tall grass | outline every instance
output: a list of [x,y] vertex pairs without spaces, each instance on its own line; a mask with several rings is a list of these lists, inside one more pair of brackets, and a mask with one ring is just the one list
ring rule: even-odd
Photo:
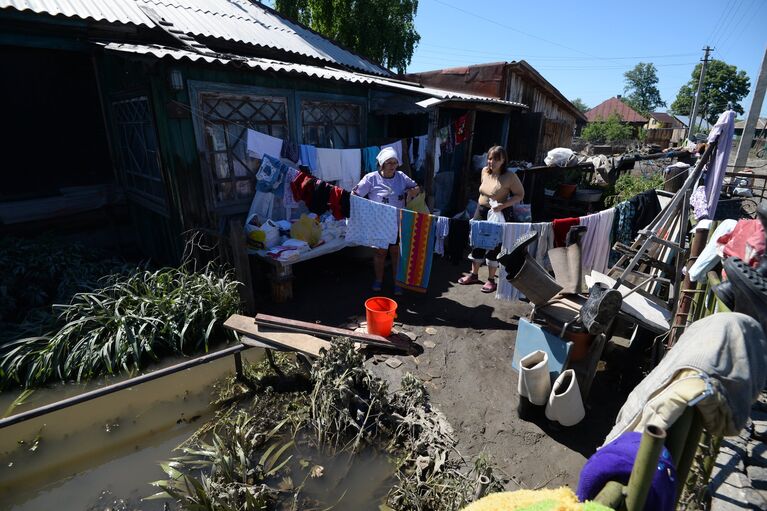
[[132,276],[113,276],[102,289],[76,294],[69,305],[55,307],[61,310],[59,318],[64,327],[51,335],[19,339],[0,348],[0,388],[15,387],[37,387],[53,381],[82,381],[103,375],[137,371],[166,355],[184,355],[208,350],[210,342],[236,338],[221,327],[221,323],[239,309],[238,284],[228,272],[221,273],[208,266],[197,272],[184,268],[166,268],[156,271],[139,270]]

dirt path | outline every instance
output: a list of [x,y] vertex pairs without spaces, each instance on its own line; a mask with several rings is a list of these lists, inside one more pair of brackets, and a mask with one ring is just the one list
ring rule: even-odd
[[[394,369],[381,356],[367,361],[376,373],[396,385],[404,371],[412,372],[427,384],[434,404],[445,413],[455,430],[459,441],[457,448],[464,456],[486,452],[511,479],[509,489],[559,486],[565,484],[575,488],[581,467],[609,431],[623,399],[607,373],[598,373],[588,402],[586,419],[573,428],[552,429],[544,422],[537,424],[520,420],[515,412],[517,376],[511,367],[518,317],[529,312],[529,305],[522,302],[503,302],[480,292],[480,286],[459,286],[456,281],[468,267],[468,262],[455,266],[435,256],[429,291],[426,295],[410,293],[398,298],[398,328],[412,334],[424,351],[418,356],[397,357],[403,363]],[[259,311],[337,327],[364,320],[364,300],[371,296],[372,269],[369,262],[357,258],[349,251],[306,262],[295,268],[294,300],[286,304],[263,303]],[[391,281],[384,286],[384,295],[391,296]],[[426,333],[428,327],[433,328],[437,333]]]

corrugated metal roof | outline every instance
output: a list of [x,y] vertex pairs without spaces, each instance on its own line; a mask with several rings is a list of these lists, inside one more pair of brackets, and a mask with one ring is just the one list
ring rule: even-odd
[[630,123],[645,123],[649,120],[642,116],[617,97],[614,97],[607,100],[588,111],[585,114],[589,122],[592,122],[600,119],[605,120],[612,114],[617,113],[621,118],[623,122]]
[[196,62],[216,63],[225,65],[235,62],[240,66],[245,65],[254,69],[298,74],[324,80],[332,80],[369,85],[375,85],[405,92],[415,93],[447,100],[467,101],[488,103],[519,108],[528,108],[524,104],[452,91],[421,86],[415,83],[409,82],[356,72],[316,66],[278,61],[270,59],[249,57],[234,58],[230,59],[222,56],[211,56],[184,50],[155,45],[140,45],[116,43],[102,44],[109,51],[133,53],[152,56],[159,59],[168,58],[175,60],[187,59]]
[[657,121],[666,124],[670,124],[672,128],[683,128],[684,126],[680,120],[668,113],[664,112],[653,112],[649,115]]
[[283,51],[338,64],[376,74],[391,75],[389,71],[343,48],[310,30],[277,15],[269,9],[260,4],[246,0],[0,0],[0,8],[10,8],[38,13],[149,27],[154,27],[155,23],[141,10],[140,6],[148,6],[187,35],[213,38]]

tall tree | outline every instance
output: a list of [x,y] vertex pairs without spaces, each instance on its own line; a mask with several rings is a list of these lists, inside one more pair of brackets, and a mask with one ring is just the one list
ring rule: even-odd
[[[738,71],[736,66],[728,64],[720,60],[711,60],[708,64],[701,92],[699,111],[702,117],[710,123],[715,123],[718,117],[727,107],[728,102],[732,103],[733,109],[742,115],[744,111],[739,102],[748,95],[750,88],[750,81],[745,71]],[[693,105],[695,92],[697,88],[702,64],[698,64],[693,71],[689,82],[681,87],[675,100],[671,105],[672,112],[681,115],[690,115]]]
[[590,109],[590,107],[585,104],[582,100],[581,98],[576,98],[572,100],[571,99],[571,103],[580,111],[584,113]]
[[414,21],[418,6],[418,0],[274,0],[274,6],[277,11],[308,26],[321,34],[337,41],[344,46],[387,68],[403,73],[410,62],[420,37],[415,28]]
[[624,73],[625,84],[624,91],[627,95],[623,98],[624,102],[640,113],[647,114],[659,107],[667,105],[661,98],[660,93],[657,87],[658,80],[656,67],[651,63],[646,63],[640,62],[632,69]]

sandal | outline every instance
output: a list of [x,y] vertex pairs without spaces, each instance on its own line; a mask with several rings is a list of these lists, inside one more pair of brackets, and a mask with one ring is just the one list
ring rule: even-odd
[[475,284],[480,282],[477,274],[471,273],[469,274],[464,276],[459,279],[458,278],[458,283],[462,285],[466,285]]
[[491,293],[496,291],[497,287],[497,285],[494,279],[488,279],[482,287],[481,290],[484,293]]

